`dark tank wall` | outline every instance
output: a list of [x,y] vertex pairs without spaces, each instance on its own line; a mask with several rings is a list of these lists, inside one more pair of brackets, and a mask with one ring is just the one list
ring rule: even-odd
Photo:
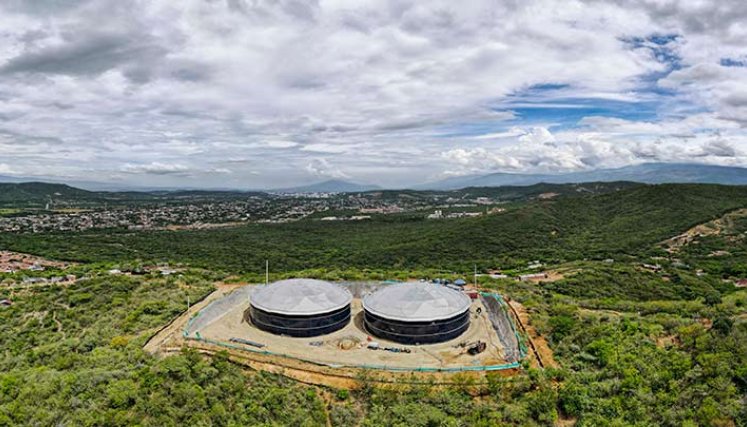
[[347,325],[351,318],[350,304],[343,308],[332,312],[317,315],[301,316],[294,316],[268,312],[250,305],[248,320],[260,329],[276,334],[297,337],[311,337],[330,333],[341,329]]
[[365,327],[372,334],[381,338],[405,344],[425,344],[436,343],[450,340],[459,336],[469,328],[470,320],[470,312],[466,311],[452,318],[434,321],[415,322],[387,319],[365,311],[364,318]]

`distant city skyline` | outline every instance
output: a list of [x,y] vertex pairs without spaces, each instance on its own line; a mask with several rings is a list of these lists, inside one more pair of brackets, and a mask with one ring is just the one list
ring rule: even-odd
[[397,188],[462,175],[491,173],[560,173],[619,167],[645,162],[697,163],[747,167],[747,8],[742,1],[539,1],[389,2],[196,0],[171,1],[55,0],[8,0],[0,5],[0,176],[112,183],[117,186],[262,189],[291,187],[335,179]]

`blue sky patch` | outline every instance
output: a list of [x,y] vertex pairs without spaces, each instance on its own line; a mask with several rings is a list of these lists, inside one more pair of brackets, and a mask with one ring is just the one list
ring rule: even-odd
[[593,116],[601,116],[612,117],[629,120],[650,120],[656,118],[658,102],[632,102],[591,98],[569,98],[552,101],[548,103],[522,103],[508,108],[518,116],[512,121],[527,123],[535,123],[548,122],[555,123],[555,128],[564,128],[571,127],[584,117]]
[[720,63],[721,66],[728,67],[747,67],[747,58],[736,59],[734,58],[721,58]]
[[585,117],[596,116],[610,117],[634,121],[654,121],[657,117],[659,103],[655,101],[633,102],[592,98],[565,98],[548,101],[523,101],[519,100],[502,104],[500,108],[493,108],[496,112],[512,111],[515,115],[515,119],[490,122],[466,123],[441,127],[436,131],[440,137],[447,138],[473,136],[504,132],[516,126],[523,127],[544,126],[553,131],[560,131],[574,128],[578,126],[578,122]]

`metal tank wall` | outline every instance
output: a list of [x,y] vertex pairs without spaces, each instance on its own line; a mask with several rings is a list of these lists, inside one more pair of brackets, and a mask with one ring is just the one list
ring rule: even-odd
[[247,319],[257,327],[265,331],[280,335],[285,335],[295,337],[312,337],[331,333],[343,328],[349,323],[351,315],[350,305],[334,311],[326,313],[310,315],[287,315],[265,311],[250,305],[247,315]]
[[364,319],[365,327],[372,334],[378,337],[404,344],[426,344],[444,342],[458,337],[468,329],[470,324],[470,312],[469,310],[448,319],[430,321],[416,321],[394,320],[375,315],[365,310]]

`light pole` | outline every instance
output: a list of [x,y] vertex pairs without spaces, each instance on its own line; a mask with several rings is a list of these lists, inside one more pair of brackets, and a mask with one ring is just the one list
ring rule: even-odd
[[476,263],[474,266],[474,287],[477,288],[477,272]]

